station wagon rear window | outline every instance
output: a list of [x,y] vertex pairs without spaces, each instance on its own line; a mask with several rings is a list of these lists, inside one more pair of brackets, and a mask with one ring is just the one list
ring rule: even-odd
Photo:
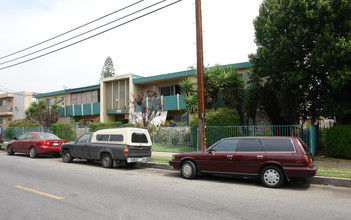
[[267,152],[294,152],[295,150],[291,140],[289,139],[261,139],[261,141],[265,148]]
[[135,143],[148,143],[148,141],[146,135],[143,133],[139,133],[135,132],[133,133],[132,134],[132,142]]

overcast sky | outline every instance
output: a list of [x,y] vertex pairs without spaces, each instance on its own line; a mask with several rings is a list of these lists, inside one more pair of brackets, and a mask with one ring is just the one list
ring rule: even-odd
[[[20,65],[0,70],[0,93],[9,92],[30,91],[43,93],[61,90],[65,87],[74,88],[99,84],[100,73],[105,60],[108,56],[112,58],[117,75],[130,73],[142,76],[147,76],[170,73],[185,70],[190,66],[196,66],[195,0],[184,0],[176,4],[150,15],[126,24],[105,33],[62,50]],[[0,0],[0,58],[44,41],[138,1],[137,0]],[[212,66],[216,64],[230,64],[248,61],[248,55],[255,52],[253,19],[258,16],[259,7],[263,0],[236,1],[232,0],[202,0],[203,21],[204,59],[205,66]],[[33,58],[76,42],[105,30],[121,24],[177,0],[168,0],[153,7],[102,28],[61,44],[58,43],[74,36],[82,33],[141,9],[161,0],[145,0],[140,3],[78,30],[20,53],[0,59],[0,68]],[[35,54],[10,62],[9,61],[31,53]],[[54,45],[58,45],[37,53],[33,52]]]

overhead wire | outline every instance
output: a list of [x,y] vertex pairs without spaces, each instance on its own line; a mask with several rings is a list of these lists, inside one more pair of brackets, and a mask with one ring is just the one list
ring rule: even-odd
[[168,1],[166,0],[162,0],[160,1],[148,6],[136,11],[119,18],[109,22],[97,27],[90,30],[82,33],[75,36],[59,42],[50,46],[46,47],[41,49],[24,55],[7,61],[0,63],[0,65],[1,65],[15,61],[23,58],[40,52],[48,49],[66,42],[74,39],[81,36],[96,30],[111,24],[116,22],[133,15],[150,8],[163,2]]
[[46,53],[29,59],[13,64],[0,68],[0,70],[2,70],[15,66],[32,61],[33,60],[40,58],[45,56],[59,51],[77,44],[105,33],[114,29],[122,26],[139,19],[168,7],[180,2],[183,0],[178,0],[176,1],[161,7],[149,12],[132,19],[129,20],[125,22],[110,28],[96,34],[90,36],[81,40],[75,42],[65,46]]
[[101,17],[87,23],[70,30],[56,36],[49,39],[36,44],[26,48],[12,53],[2,57],[0,57],[0,59],[6,58],[14,55],[27,50],[35,47],[50,41],[67,34],[77,30],[81,28],[91,24],[102,19],[114,14],[118,12],[120,12],[131,7],[140,3],[145,0],[140,0],[134,3],[117,10]]

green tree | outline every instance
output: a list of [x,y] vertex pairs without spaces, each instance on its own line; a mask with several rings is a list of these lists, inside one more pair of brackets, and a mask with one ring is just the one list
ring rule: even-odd
[[37,102],[33,102],[29,108],[25,111],[26,117],[26,118],[30,120],[34,120],[38,122],[44,127],[51,127],[51,125],[57,122],[59,117],[60,112],[57,104],[55,103],[50,106],[48,106],[46,101],[42,99],[41,99]]
[[262,79],[258,76],[255,74],[251,72],[249,72],[248,88],[244,99],[244,110],[247,114],[248,115],[247,120],[250,116],[253,120],[253,124],[255,125],[256,123],[256,119],[255,121],[257,109],[259,106],[260,99],[260,95],[262,91]]
[[[264,101],[270,98],[278,105],[275,110],[279,109],[278,113],[284,123],[296,123],[310,119],[314,121],[321,116],[337,116],[339,121],[350,122],[351,108],[350,98],[351,92],[351,0],[302,0],[290,1],[264,0],[260,8],[259,16],[254,21],[257,49],[255,54],[249,55],[253,73],[266,79],[265,88],[263,93],[271,97],[263,97]],[[265,102],[265,109],[273,109]],[[274,113],[267,112],[269,116]]]
[[110,77],[115,75],[115,72],[113,62],[110,56],[109,55],[106,59],[103,67],[102,70],[100,77],[101,78],[105,78]]

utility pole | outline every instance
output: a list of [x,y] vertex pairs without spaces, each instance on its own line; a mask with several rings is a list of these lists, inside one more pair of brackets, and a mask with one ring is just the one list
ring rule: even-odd
[[196,33],[197,55],[197,72],[198,94],[198,114],[199,134],[198,132],[199,138],[199,150],[205,150],[206,148],[206,139],[205,122],[205,118],[204,95],[204,76],[203,53],[203,48],[202,25],[202,19],[201,4],[201,0],[195,0],[196,12]]

